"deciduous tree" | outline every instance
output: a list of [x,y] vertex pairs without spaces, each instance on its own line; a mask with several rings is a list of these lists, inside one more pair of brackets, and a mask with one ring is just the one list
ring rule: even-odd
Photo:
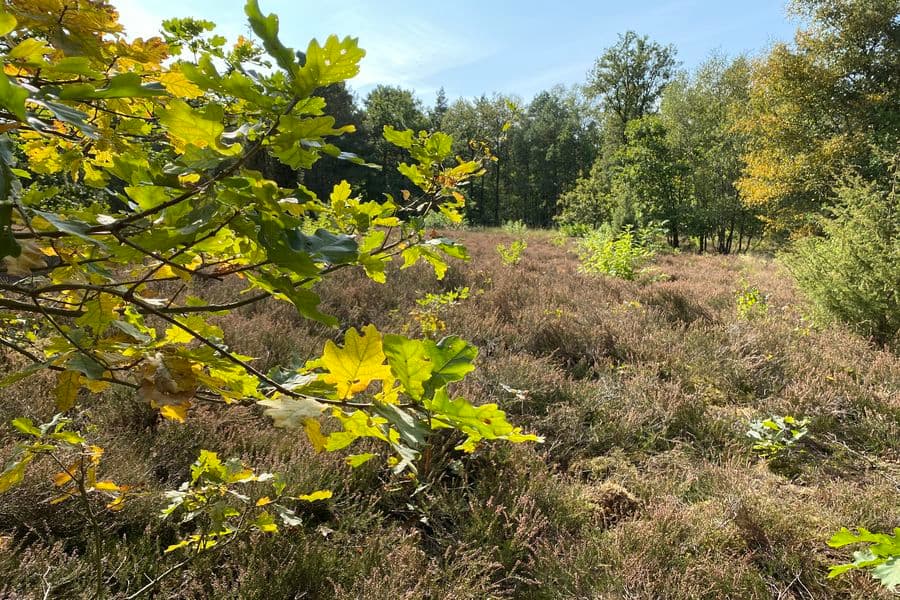
[[620,35],[618,42],[609,48],[598,58],[589,74],[585,92],[588,98],[597,100],[602,111],[608,116],[609,139],[624,141],[625,128],[630,121],[654,112],[663,90],[675,73],[677,64],[674,46],[663,46],[650,40],[648,36],[640,36],[632,30]]
[[870,180],[889,181],[882,157],[895,155],[900,137],[900,4],[895,0],[797,0],[792,4],[794,12],[805,19],[805,26],[798,31],[793,44],[779,44],[754,68],[749,106],[742,128],[750,134],[746,171],[738,184],[746,202],[765,212],[768,220],[776,229],[793,230],[811,222],[805,217],[833,203],[837,183],[848,170]]

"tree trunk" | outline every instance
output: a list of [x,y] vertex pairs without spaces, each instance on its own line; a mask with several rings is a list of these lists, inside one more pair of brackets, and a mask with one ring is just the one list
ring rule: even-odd
[[494,215],[494,224],[498,226],[500,225],[500,188],[501,166],[501,161],[498,155],[498,159],[495,164],[496,171],[495,182]]
[[734,233],[735,227],[735,223],[734,216],[732,215],[728,231],[728,234],[726,242],[726,254],[730,254],[731,252]]

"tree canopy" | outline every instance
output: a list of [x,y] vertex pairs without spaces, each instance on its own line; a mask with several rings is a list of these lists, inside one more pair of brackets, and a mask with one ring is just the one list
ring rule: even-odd
[[666,85],[675,74],[677,64],[674,46],[663,46],[650,40],[648,36],[640,36],[632,30],[620,35],[618,42],[609,48],[598,58],[589,75],[585,90],[587,97],[599,100],[601,109],[612,118],[610,126],[623,139],[626,125],[631,121],[642,117],[654,111]]
[[[81,432],[63,427],[110,386],[126,389],[171,421],[186,421],[198,405],[248,405],[268,414],[276,427],[301,428],[316,450],[340,450],[365,437],[385,444],[393,470],[415,472],[417,459],[432,430],[449,428],[463,433],[457,447],[471,452],[481,439],[536,440],[508,423],[496,405],[473,406],[447,389],[473,369],[477,348],[458,338],[418,340],[380,333],[371,324],[334,337],[315,361],[263,371],[252,357],[232,351],[215,317],[267,299],[291,303],[302,317],[333,327],[338,321],[320,310],[316,284],[337,270],[355,267],[377,282],[386,281],[386,265],[398,258],[406,269],[423,260],[442,278],[449,259],[467,259],[466,249],[448,239],[427,237],[421,215],[436,210],[457,221],[465,200],[457,188],[483,174],[484,155],[455,160],[451,136],[400,127],[424,127],[421,112],[408,94],[386,88],[370,96],[370,115],[397,161],[383,168],[403,174],[407,182],[396,193],[368,199],[346,181],[333,181],[324,197],[299,182],[303,176],[274,181],[257,168],[277,161],[291,173],[306,173],[324,158],[366,166],[361,157],[341,150],[334,141],[355,131],[354,124],[337,123],[326,98],[345,98],[339,86],[357,74],[364,52],[353,37],[313,40],[302,53],[281,42],[277,16],[262,14],[256,0],[249,0],[244,10],[258,43],[241,37],[230,49],[218,37],[204,38],[212,24],[194,21],[167,22],[167,39],[126,40],[114,10],[107,2],[9,1],[0,15],[4,69],[0,77],[0,254],[4,271],[0,286],[0,343],[24,362],[0,381],[5,386],[47,370],[56,376],[56,416],[39,427],[24,416],[17,427],[28,438],[0,476],[0,492],[22,481],[25,469],[38,457],[74,451],[95,473],[100,454]],[[121,503],[127,488],[110,483],[103,487],[93,474],[78,484],[112,496],[111,509]],[[232,281],[233,297],[209,293],[222,281]],[[249,525],[265,532],[272,526],[262,515]],[[355,466],[376,456],[366,452],[348,459]],[[220,536],[234,527],[214,518]],[[383,98],[404,100],[400,114]],[[73,186],[91,191],[78,198],[69,196]],[[218,482],[233,483],[224,472],[215,471]]]
[[798,0],[791,5],[796,13],[806,19],[806,27],[799,30],[793,45],[779,44],[754,68],[747,114],[740,125],[749,135],[746,168],[738,185],[746,202],[762,211],[774,227],[787,231],[808,224],[807,215],[816,214],[835,201],[834,185],[848,173],[857,173],[869,179],[889,181],[884,157],[896,154],[900,128],[900,6],[896,0],[877,0],[870,2],[850,2],[843,0]]

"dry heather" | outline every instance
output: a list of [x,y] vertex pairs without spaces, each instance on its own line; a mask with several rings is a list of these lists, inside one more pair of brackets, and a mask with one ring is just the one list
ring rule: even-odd
[[[263,469],[281,471],[296,489],[333,488],[334,500],[304,513],[305,526],[281,535],[249,540],[168,580],[155,598],[512,598],[543,599],[888,598],[864,573],[827,581],[827,567],[848,557],[824,543],[843,524],[883,531],[900,525],[900,357],[839,328],[817,329],[807,321],[790,279],[771,261],[749,257],[665,256],[655,261],[653,274],[634,283],[578,274],[576,258],[541,233],[530,233],[524,259],[515,268],[502,265],[493,247],[511,239],[500,233],[463,233],[473,260],[455,264],[440,283],[424,268],[397,272],[387,285],[374,284],[353,273],[339,272],[319,290],[345,327],[375,322],[383,331],[419,331],[410,315],[422,294],[469,286],[471,297],[439,313],[447,332],[464,336],[480,346],[479,368],[457,391],[479,402],[499,402],[517,422],[547,437],[541,446],[490,445],[469,457],[453,452],[453,439],[438,440],[417,493],[369,465],[351,473],[338,456],[315,454],[298,433],[274,430],[255,409],[199,409],[185,425],[159,421],[154,412],[124,394],[106,394],[88,408],[108,449],[107,472],[118,481],[151,481],[148,492],[178,486],[200,447],[243,458]],[[0,598],[32,598],[84,596],[91,583],[85,526],[74,505],[47,505],[49,467],[0,502]],[[159,507],[148,494],[118,514],[104,516],[106,565],[112,597],[127,595],[164,567],[159,553],[179,532],[155,517]],[[285,306],[272,303],[221,319],[232,346],[266,366],[312,357],[335,331],[301,321]],[[775,472],[753,454],[744,433],[750,419],[775,413],[811,417],[809,449]],[[0,393],[0,420],[52,414],[51,383],[35,381]],[[744,279],[768,295],[768,313],[750,319],[738,318],[735,295]],[[6,426],[0,434],[0,458],[7,459],[14,437]]]

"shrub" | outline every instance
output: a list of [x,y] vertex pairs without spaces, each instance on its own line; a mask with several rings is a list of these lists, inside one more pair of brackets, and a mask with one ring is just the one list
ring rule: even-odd
[[667,225],[668,221],[650,221],[636,229],[635,235],[636,240],[639,245],[655,253],[660,253],[669,250],[677,253],[677,249],[671,249],[667,240]]
[[577,180],[573,189],[561,195],[558,201],[560,212],[556,219],[560,226],[571,226],[592,228],[598,227],[611,219],[614,201],[610,197],[609,183],[599,162],[593,167],[589,176]]
[[799,419],[789,415],[785,416],[773,416],[769,418],[752,421],[746,434],[754,442],[752,449],[763,458],[767,460],[772,460],[785,457],[792,450],[794,446],[808,434],[808,419]]
[[560,248],[565,247],[570,237],[561,229],[553,232],[550,237],[549,240],[553,245]]
[[895,186],[888,191],[878,189],[875,185],[856,181],[839,191],[840,205],[833,210],[833,218],[823,222],[824,236],[801,239],[784,259],[819,316],[848,323],[855,330],[882,343],[894,340],[900,330],[900,197],[897,193],[895,176]]
[[427,293],[423,298],[415,299],[418,307],[410,312],[410,316],[417,324],[422,333],[429,337],[434,337],[446,331],[446,323],[441,316],[449,308],[456,305],[460,301],[469,298],[470,291],[469,287],[462,287],[440,294]]
[[428,230],[436,229],[439,230],[461,230],[468,228],[468,223],[464,217],[458,222],[456,222],[444,213],[439,211],[432,211],[425,215],[423,222],[424,228]]
[[655,251],[640,244],[638,237],[629,226],[617,235],[610,232],[609,228],[602,228],[585,237],[579,242],[578,253],[582,263],[580,268],[582,272],[602,274],[629,280],[633,280],[641,267],[654,256]]
[[584,237],[590,234],[594,230],[590,225],[574,223],[572,224],[561,224],[559,230],[565,235],[571,237]]
[[740,318],[747,320],[757,317],[765,316],[768,311],[768,306],[766,296],[760,291],[758,287],[751,285],[748,281],[743,281],[741,289],[737,292],[736,297],[737,313]]
[[501,228],[505,232],[518,237],[523,237],[527,233],[528,229],[527,225],[521,220],[509,220],[504,223]]
[[509,266],[515,266],[520,262],[525,250],[527,248],[527,244],[523,239],[512,241],[509,245],[499,244],[495,247],[503,264]]

